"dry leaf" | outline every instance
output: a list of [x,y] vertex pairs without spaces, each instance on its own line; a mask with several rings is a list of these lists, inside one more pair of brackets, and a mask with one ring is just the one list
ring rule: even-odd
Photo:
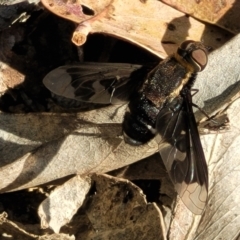
[[[73,219],[71,223],[72,234],[78,235],[78,239],[95,239],[97,238],[106,239],[111,236],[115,236],[115,239],[123,238],[126,239],[145,239],[147,235],[149,239],[165,239],[165,228],[162,215],[160,210],[155,203],[147,203],[141,189],[136,186],[127,180],[116,178],[106,175],[94,175],[92,178],[95,190],[93,194],[88,195],[85,201],[82,211],[84,211],[88,219],[85,223],[89,225],[81,230],[81,220],[78,218]],[[56,233],[63,224],[68,222],[76,211],[84,199],[89,189],[89,179],[82,179],[78,176],[71,179],[62,186],[55,189],[45,201],[39,206],[39,215],[45,228],[48,224]]]
[[85,197],[89,190],[91,185],[91,181],[90,178],[82,178],[78,175],[77,175],[59,187],[54,190],[47,199],[43,201],[38,210],[38,214],[41,220],[41,228],[47,228],[49,227],[54,230],[55,233],[59,233],[61,227],[69,222],[82,204],[85,199]]
[[224,0],[226,1],[218,0],[214,0],[210,1],[206,0],[195,1],[183,0],[162,0],[162,1],[175,8],[179,10],[203,21],[206,21],[215,24],[232,32],[236,34],[240,32],[239,16],[240,8],[240,2],[237,0]]
[[126,180],[107,176],[108,175],[98,175],[93,177],[93,179],[96,183],[96,193],[92,196],[91,201],[86,210],[87,215],[93,228],[87,239],[108,239],[112,237],[116,239],[166,239],[165,228],[161,212],[155,203],[147,203],[145,197],[140,189],[130,182]]
[[[132,163],[142,158],[153,154],[157,148],[157,144],[154,140],[140,147],[135,147],[125,144],[121,136],[122,135],[121,124],[102,124],[98,125],[92,124],[81,124],[75,125],[78,119],[73,120],[71,124],[66,124],[62,130],[58,132],[61,123],[64,125],[64,121],[58,121],[60,116],[56,114],[56,121],[50,122],[55,118],[50,114],[45,116],[45,120],[36,124],[36,128],[33,127],[28,131],[33,133],[32,139],[35,138],[34,132],[36,133],[38,129],[42,129],[41,134],[36,136],[43,137],[39,142],[42,142],[47,139],[42,135],[48,135],[48,128],[45,129],[44,123],[51,122],[53,131],[49,133],[53,133],[55,128],[58,133],[51,135],[53,139],[40,147],[35,145],[35,150],[22,156],[11,163],[12,159],[5,160],[5,165],[8,161],[10,163],[4,166],[0,170],[3,181],[0,184],[1,192],[31,187],[44,183],[69,175],[78,173],[83,174],[95,172],[106,172]],[[68,135],[73,125],[76,127],[75,131]],[[17,148],[10,141],[8,147]],[[21,127],[26,128],[25,124]],[[4,138],[8,139],[9,135]],[[32,117],[33,120],[37,118]],[[23,146],[22,150],[25,151]],[[23,130],[19,132],[24,132]],[[44,118],[43,114],[42,119]]]
[[[112,111],[108,112],[107,108],[77,115],[71,114],[30,114],[18,115],[0,114],[1,128],[1,155],[4,160],[0,169],[2,192],[33,186],[75,173],[85,174],[95,172],[105,172],[129,164],[155,152],[157,146],[152,142],[145,146],[133,148],[121,142],[121,124],[113,124],[121,122],[124,111],[119,111],[113,106]],[[228,110],[230,122],[230,130],[224,133],[216,133],[201,137],[206,156],[209,161],[210,179],[211,183],[207,210],[203,216],[193,217],[184,206],[177,205],[172,220],[169,233],[170,239],[211,239],[216,238],[235,239],[239,232],[238,228],[239,224],[239,159],[238,155],[239,137],[238,129],[239,121],[239,104],[236,100]],[[239,61],[240,37],[238,36],[230,42],[210,55],[208,67],[199,76],[195,86],[201,90],[195,97],[195,101],[210,114],[225,110],[233,100],[239,97]],[[161,170],[159,178],[164,178]],[[111,124],[103,124],[107,122]]]
[[[219,47],[227,41],[231,34],[223,30],[208,24],[204,24],[158,1],[144,1],[134,0],[130,2],[126,0],[103,0],[98,2],[90,0],[85,0],[69,1],[65,2],[61,0],[41,0],[45,7],[57,15],[75,22],[79,24],[76,30],[73,34],[73,42],[78,45],[82,45],[86,40],[88,33],[102,33],[121,38],[138,45],[163,58],[174,52],[181,42],[187,39],[202,41],[215,49]],[[90,15],[84,13],[86,12],[81,6],[81,4],[89,9]]]

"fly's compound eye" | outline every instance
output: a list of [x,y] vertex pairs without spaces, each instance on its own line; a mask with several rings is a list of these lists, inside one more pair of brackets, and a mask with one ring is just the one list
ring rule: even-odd
[[194,65],[194,69],[197,71],[202,71],[206,66],[208,61],[207,52],[202,49],[196,49],[191,52],[191,56],[192,64]]
[[177,52],[180,56],[182,58],[189,64],[190,64],[193,69],[195,72],[199,72],[203,70],[206,66],[208,61],[208,54],[207,47],[205,46],[200,42],[195,42],[191,40],[189,40],[184,42],[183,42],[180,47],[179,47]]

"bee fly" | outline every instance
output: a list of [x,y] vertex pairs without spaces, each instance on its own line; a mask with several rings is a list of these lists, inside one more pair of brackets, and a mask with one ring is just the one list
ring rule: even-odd
[[133,145],[138,145],[146,143],[157,134],[159,141],[159,151],[171,179],[178,193],[185,204],[194,214],[201,214],[204,210],[208,194],[208,170],[200,140],[196,122],[192,108],[192,100],[191,89],[195,81],[197,73],[203,70],[207,64],[208,59],[207,54],[207,49],[201,42],[186,41],[181,44],[176,53],[162,61],[154,68],[149,72],[148,67],[137,65],[105,63],[87,63],[79,65],[64,66],[56,69],[47,74],[43,81],[44,85],[52,92],[58,95],[68,98],[86,102],[106,104],[120,104],[129,101],[129,108],[125,115],[123,123],[123,134],[126,142]]

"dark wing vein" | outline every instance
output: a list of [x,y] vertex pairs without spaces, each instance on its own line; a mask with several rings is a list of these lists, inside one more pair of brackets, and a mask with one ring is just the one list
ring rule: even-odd
[[201,214],[205,207],[208,193],[208,172],[207,167],[196,124],[192,109],[191,95],[188,89],[187,94],[178,97],[161,109],[157,121],[157,130],[161,138],[160,147],[159,151],[171,179],[174,184],[177,191],[186,206],[195,214]]
[[142,82],[149,69],[140,65],[123,64],[115,63],[82,63],[78,65],[63,66],[55,69],[46,75],[43,81],[44,85],[52,92],[57,95],[76,100],[86,102],[109,104],[109,103],[116,104],[120,104],[128,101],[131,94],[138,84]]

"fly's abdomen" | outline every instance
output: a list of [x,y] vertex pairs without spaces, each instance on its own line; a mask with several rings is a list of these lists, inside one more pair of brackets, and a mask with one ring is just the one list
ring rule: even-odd
[[132,145],[139,145],[147,142],[152,139],[155,135],[156,129],[155,131],[156,120],[159,110],[152,102],[145,97],[143,93],[139,93],[135,95],[135,96],[129,104],[129,111],[126,112],[123,123],[123,130],[124,138],[126,142]]

